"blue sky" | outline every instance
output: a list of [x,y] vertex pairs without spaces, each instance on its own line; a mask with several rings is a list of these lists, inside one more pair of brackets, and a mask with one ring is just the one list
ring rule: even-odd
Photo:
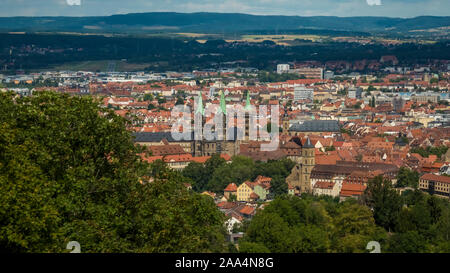
[[314,16],[318,15],[331,16],[378,16],[401,17],[412,17],[424,15],[450,16],[450,0],[222,0],[103,0],[1,0],[0,16],[88,16],[117,14],[141,12],[169,11],[184,12],[233,12],[257,14]]

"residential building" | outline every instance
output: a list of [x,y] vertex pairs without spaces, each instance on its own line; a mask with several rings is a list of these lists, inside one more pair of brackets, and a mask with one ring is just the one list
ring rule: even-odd
[[421,175],[419,182],[419,189],[423,191],[427,192],[432,195],[434,195],[445,198],[450,198],[450,177],[448,176],[444,176],[432,174],[426,174],[422,176]]
[[294,100],[296,101],[309,99],[307,100],[314,100],[314,89],[312,88],[307,87],[303,85],[304,86],[298,86],[294,88]]
[[288,64],[278,64],[277,67],[277,72],[278,74],[287,73],[290,71],[290,65]]

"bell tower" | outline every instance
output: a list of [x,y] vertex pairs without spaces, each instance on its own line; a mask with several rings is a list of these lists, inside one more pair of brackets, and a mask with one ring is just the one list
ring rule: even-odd
[[305,144],[302,148],[302,161],[300,171],[300,192],[303,193],[305,192],[310,193],[312,192],[311,181],[310,177],[313,169],[315,165],[315,148],[308,137]]
[[286,107],[284,110],[284,113],[282,121],[282,131],[283,135],[288,135],[289,133],[290,124],[289,121],[289,117],[288,112]]
[[312,193],[311,178],[311,173],[315,166],[315,148],[308,137],[306,141],[302,148],[302,156],[299,163],[292,169],[291,174],[287,177],[286,182],[291,185],[295,187],[296,191],[296,194],[308,193]]

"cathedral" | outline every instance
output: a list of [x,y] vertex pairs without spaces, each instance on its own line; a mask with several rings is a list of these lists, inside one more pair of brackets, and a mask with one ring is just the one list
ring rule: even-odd
[[[296,163],[286,181],[290,185],[294,188],[296,193],[312,193],[311,178],[311,173],[315,166],[315,148],[308,137],[304,145],[297,144],[293,141],[282,141],[277,151],[269,152],[264,152],[259,150],[260,142],[256,141],[249,141],[249,114],[245,115],[245,125],[244,140],[237,140],[237,133],[240,128],[234,127],[234,140],[226,140],[227,135],[226,126],[223,129],[224,140],[218,140],[208,141],[203,139],[194,141],[193,150],[192,152],[194,156],[209,156],[218,153],[225,153],[231,156],[239,155],[239,154],[251,157],[255,160],[267,161],[268,160],[275,160],[283,158],[288,158]],[[289,131],[290,125],[286,109],[282,121],[282,131],[284,136],[290,136]],[[224,125],[227,115],[224,93],[221,93],[219,112],[223,113],[224,121]],[[203,104],[200,95],[197,109],[194,114],[202,115],[202,122],[205,123]],[[248,110],[250,106],[250,99],[248,92],[245,110]],[[248,149],[241,151],[241,145]]]
[[[241,129],[237,126],[232,128],[234,137],[233,139],[227,139],[227,127],[226,129],[227,111],[225,97],[223,92],[221,92],[220,105],[218,109],[218,114],[223,114],[223,140],[207,140],[203,138],[200,140],[194,140],[192,152],[193,156],[210,156],[217,153],[224,153],[233,156],[240,154],[240,145],[244,143],[248,143],[249,139],[249,116],[247,113],[245,116],[245,128],[244,132],[240,132]],[[195,111],[194,115],[201,115],[202,123],[202,129],[206,121],[204,114],[204,109],[201,95],[200,94],[197,108]],[[247,93],[246,105],[244,109],[247,110],[251,107],[249,93]],[[244,139],[239,141],[238,137],[239,133],[243,133]]]

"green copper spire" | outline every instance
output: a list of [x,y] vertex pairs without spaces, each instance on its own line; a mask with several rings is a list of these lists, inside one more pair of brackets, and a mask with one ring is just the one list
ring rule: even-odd
[[201,92],[199,95],[197,108],[195,114],[201,113],[199,114],[204,115],[205,110],[204,109],[202,99],[202,97]]
[[220,106],[220,111],[226,115],[227,114],[226,105],[225,97],[224,92],[221,91]]
[[251,104],[249,91],[247,91],[247,95],[245,108],[243,108],[247,111],[249,111],[251,108]]

